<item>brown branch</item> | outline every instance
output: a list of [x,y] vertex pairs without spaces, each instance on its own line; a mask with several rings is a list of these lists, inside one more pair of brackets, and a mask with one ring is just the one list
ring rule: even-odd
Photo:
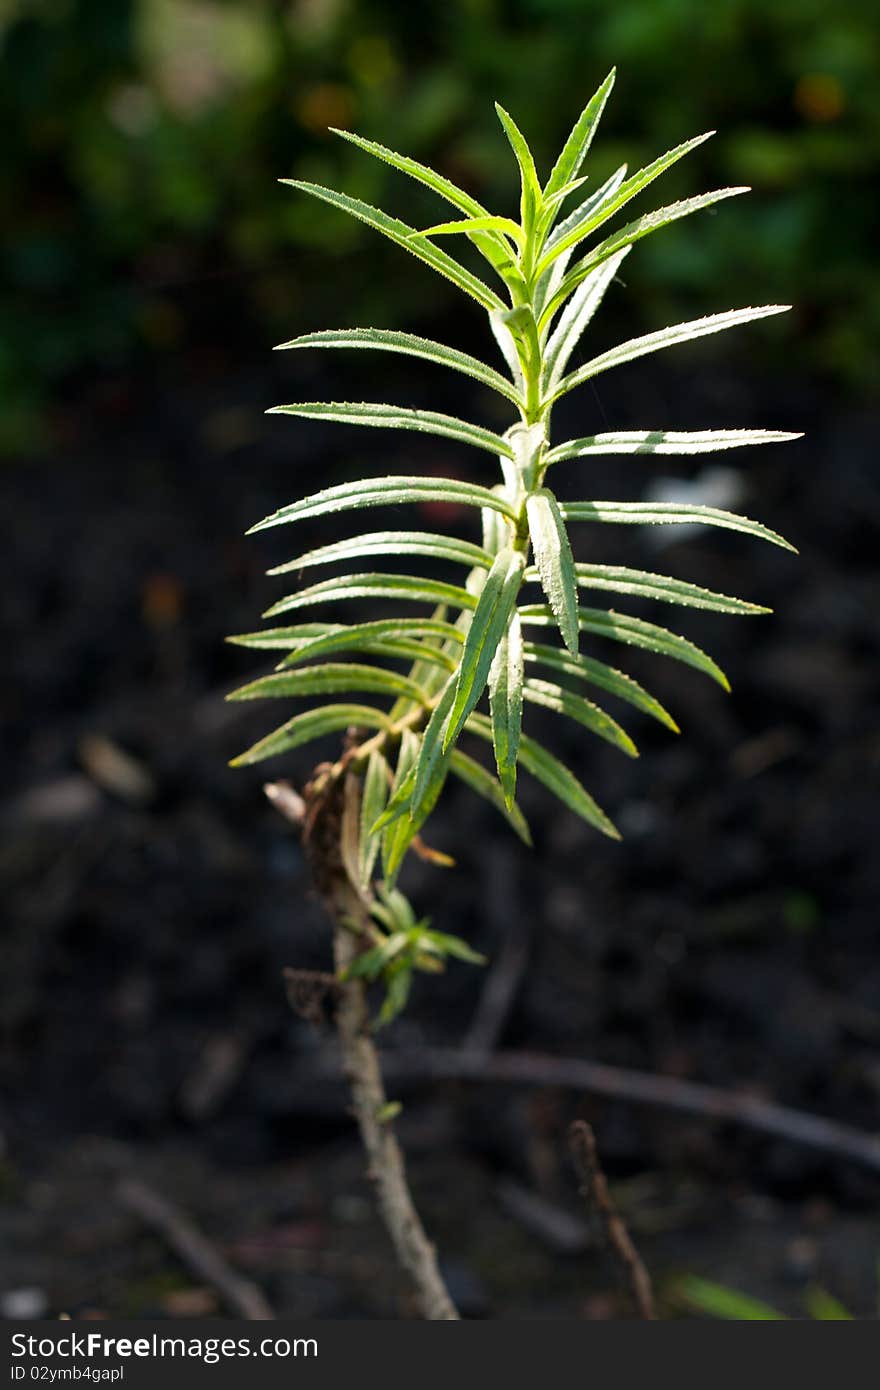
[[216,1290],[238,1317],[248,1320],[273,1320],[275,1315],[259,1288],[253,1283],[237,1274],[218,1251],[195,1226],[186,1215],[165,1198],[141,1182],[133,1179],[122,1179],[116,1188],[116,1195],[119,1202],[160,1233],[170,1247],[189,1270]]
[[606,1178],[600,1162],[594,1133],[590,1125],[583,1121],[576,1121],[569,1127],[569,1143],[573,1161],[580,1181],[580,1189],[589,1209],[596,1209],[602,1218],[608,1240],[617,1258],[628,1284],[634,1302],[640,1317],[646,1320],[657,1320],[650,1276],[611,1197]]
[[734,1124],[844,1159],[880,1174],[880,1138],[835,1121],[784,1107],[750,1094],[587,1060],[524,1052],[503,1051],[492,1054],[454,1049],[428,1049],[409,1053],[385,1053],[384,1061],[385,1074],[397,1080],[449,1080],[564,1088],[698,1116],[710,1120]]
[[339,765],[318,770],[302,799],[281,784],[271,784],[265,788],[268,798],[300,829],[313,878],[333,924],[333,945],[337,979],[336,1024],[344,1068],[378,1206],[398,1260],[413,1282],[423,1317],[430,1320],[457,1320],[459,1316],[440,1275],[435,1250],[424,1230],[409,1189],[403,1156],[392,1124],[377,1051],[372,1036],[365,984],[359,979],[344,980],[344,974],[373,930],[367,904],[345,869],[347,821],[358,789],[353,774],[338,775]]

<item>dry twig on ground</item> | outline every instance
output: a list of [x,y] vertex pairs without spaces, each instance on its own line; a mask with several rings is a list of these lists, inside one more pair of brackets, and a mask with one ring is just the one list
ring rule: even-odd
[[259,1288],[253,1283],[237,1274],[218,1251],[196,1227],[186,1215],[165,1198],[138,1180],[127,1178],[119,1182],[116,1191],[118,1201],[161,1234],[169,1246],[191,1272],[214,1289],[238,1317],[248,1320],[273,1320],[275,1315]]
[[606,1178],[600,1162],[594,1133],[590,1125],[583,1121],[577,1121],[569,1127],[569,1140],[570,1150],[580,1182],[580,1189],[589,1208],[597,1211],[601,1217],[608,1240],[624,1274],[639,1316],[647,1320],[656,1320],[652,1283],[648,1272],[611,1197]]
[[385,1053],[384,1064],[385,1074],[397,1080],[448,1080],[563,1088],[702,1117],[706,1120],[733,1124],[795,1143],[880,1173],[880,1138],[838,1122],[785,1107],[756,1095],[588,1060],[525,1052],[502,1051],[491,1054],[449,1048]]

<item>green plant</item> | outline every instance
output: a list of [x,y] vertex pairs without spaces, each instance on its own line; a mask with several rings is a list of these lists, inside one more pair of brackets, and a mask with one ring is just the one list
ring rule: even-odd
[[[422,164],[348,132],[336,133],[436,192],[461,215],[421,231],[350,196],[299,180],[284,181],[375,228],[443,276],[486,311],[507,373],[451,347],[400,332],[377,329],[326,330],[303,335],[283,347],[391,351],[441,364],[475,379],[508,400],[515,419],[505,434],[441,413],[373,403],[296,403],[275,408],[291,416],[425,432],[491,453],[500,460],[501,478],[492,486],[438,477],[384,477],[344,482],[284,507],[253,527],[253,531],[346,511],[420,501],[461,503],[481,514],[481,542],[421,531],[368,531],[299,555],[273,574],[403,555],[447,563],[459,572],[453,580],[363,570],[308,585],[274,603],[265,616],[278,618],[353,598],[436,604],[431,617],[380,617],[363,623],[300,622],[231,638],[244,646],[284,652],[276,671],[235,691],[231,699],[341,695],[347,700],[298,713],[235,760],[239,766],[281,754],[320,736],[353,726],[374,732],[346,755],[346,766],[364,775],[356,878],[366,893],[378,858],[389,888],[450,776],[458,777],[497,805],[525,841],[529,833],[514,798],[518,765],[522,766],[599,832],[618,838],[614,824],[569,768],[522,730],[523,703],[550,707],[633,757],[638,750],[619,723],[580,691],[593,686],[677,729],[669,712],[632,678],[581,649],[581,634],[648,649],[690,665],[727,688],[727,679],[713,660],[691,642],[654,622],[579,603],[580,589],[745,615],[769,610],[662,575],[574,560],[567,524],[702,523],[789,545],[756,521],[704,506],[594,501],[560,504],[548,484],[553,468],[600,454],[696,454],[797,438],[789,433],[763,430],[625,431],[551,443],[550,428],[554,403],[603,371],[653,352],[783,311],[776,305],[725,311],[630,340],[569,371],[569,360],[633,244],[664,226],[747,189],[721,188],[645,213],[608,234],[604,227],[662,173],[709,137],[690,139],[627,178],[625,166],[563,216],[563,203],[585,187],[581,169],[614,81],[612,72],[586,106],[547,179],[541,182],[525,139],[502,107],[497,113],[520,169],[520,220],[491,213],[470,195]],[[464,236],[482,256],[499,286],[493,287],[442,248],[441,241]],[[458,746],[465,732],[493,745],[497,777]],[[354,653],[391,662],[412,661],[406,675],[390,665],[347,660]],[[355,692],[386,699],[387,707],[347,702]],[[558,629],[561,646],[538,640],[550,628]],[[477,709],[488,686],[490,714]],[[544,601],[532,601],[536,583]]]
[[[274,784],[266,791],[301,827],[313,875],[335,924],[337,1024],[360,1131],[397,1255],[415,1282],[426,1318],[457,1317],[410,1197],[370,1030],[365,982],[381,980],[387,989],[380,1023],[404,1007],[414,969],[440,970],[448,957],[480,961],[465,943],[420,921],[394,884],[409,850],[440,859],[421,842],[421,830],[452,775],[495,804],[525,841],[530,834],[514,796],[520,764],[593,828],[619,839],[617,828],[569,768],[522,729],[524,704],[537,704],[567,716],[632,757],[637,751],[628,733],[581,689],[596,687],[677,730],[670,713],[632,678],[581,649],[581,633],[671,656],[727,686],[726,677],[712,659],[687,639],[652,622],[579,603],[579,589],[653,599],[734,614],[756,614],[767,609],[675,579],[618,566],[575,562],[566,523],[706,523],[790,546],[758,522],[705,506],[590,501],[560,504],[547,482],[554,466],[600,454],[695,454],[795,438],[786,432],[755,430],[613,432],[551,444],[552,409],[559,398],[617,364],[781,311],[781,306],[731,310],[633,339],[569,371],[569,360],[632,244],[685,216],[746,190],[726,187],[669,205],[604,234],[606,224],[669,167],[708,137],[687,141],[629,177],[623,167],[563,216],[563,203],[586,184],[580,172],[613,83],[613,72],[586,106],[545,182],[539,179],[531,152],[510,115],[496,108],[521,173],[520,221],[490,213],[477,199],[422,164],[346,131],[339,135],[444,197],[460,215],[420,231],[354,197],[298,180],[285,181],[379,231],[450,281],[487,313],[506,373],[450,346],[384,328],[310,332],[283,347],[392,351],[452,368],[496,392],[510,405],[513,421],[504,434],[444,413],[374,403],[298,403],[275,408],[293,416],[424,432],[489,452],[500,460],[500,477],[491,487],[453,478],[395,476],[345,482],[283,507],[252,530],[389,504],[455,502],[480,513],[480,542],[445,533],[404,530],[365,531],[302,554],[270,572],[280,575],[333,564],[346,567],[343,576],[312,583],[275,603],[265,616],[277,618],[356,598],[435,605],[428,617],[379,616],[360,623],[299,622],[229,639],[247,647],[284,653],[275,671],[234,692],[230,699],[342,696],[290,718],[234,761],[240,766],[280,755],[327,734],[348,731],[342,756],[317,768],[303,800]],[[454,566],[454,579],[349,568],[387,554]],[[464,236],[486,262],[497,289],[443,249],[442,240]],[[470,733],[494,748],[495,774],[458,745]],[[540,641],[544,629],[556,628],[562,645]],[[354,694],[376,696],[382,704],[351,703]],[[532,601],[531,585],[543,589],[543,601]],[[488,689],[489,714],[477,707]]]

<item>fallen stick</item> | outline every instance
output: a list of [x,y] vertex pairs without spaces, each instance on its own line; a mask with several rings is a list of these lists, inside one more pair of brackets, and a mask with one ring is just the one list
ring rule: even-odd
[[117,1186],[116,1195],[119,1202],[162,1235],[168,1245],[191,1272],[215,1289],[237,1316],[247,1320],[273,1320],[275,1315],[259,1288],[253,1283],[237,1274],[218,1251],[196,1227],[185,1214],[165,1198],[138,1180],[122,1179]]
[[[388,1050],[383,1054],[383,1071],[394,1081],[447,1080],[563,1088],[698,1116],[768,1134],[853,1162],[880,1174],[880,1138],[835,1121],[795,1110],[749,1094],[587,1060],[524,1052],[502,1051],[492,1054],[454,1049],[426,1049],[407,1053]],[[324,1076],[336,1070],[331,1060],[316,1060]]]
[[594,1133],[590,1125],[583,1121],[576,1121],[569,1128],[570,1150],[581,1185],[580,1189],[589,1209],[595,1209],[601,1216],[608,1240],[617,1258],[626,1279],[639,1316],[646,1320],[656,1320],[652,1283],[648,1272],[611,1197],[606,1178],[600,1162]]

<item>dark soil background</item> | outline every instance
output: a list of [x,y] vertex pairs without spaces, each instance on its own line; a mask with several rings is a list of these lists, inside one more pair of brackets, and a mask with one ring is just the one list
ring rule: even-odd
[[[4,256],[17,276],[0,369],[10,368],[11,455],[0,471],[5,583],[0,591],[8,674],[0,689],[5,741],[2,822],[0,1310],[4,1316],[227,1316],[230,1311],[116,1195],[120,1178],[137,1178],[178,1205],[287,1318],[408,1317],[415,1311],[376,1217],[343,1087],[327,1073],[333,1034],[291,1012],[282,969],[329,969],[331,941],[295,836],[261,795],[266,775],[302,783],[333,742],[245,772],[227,765],[283,708],[229,706],[223,695],[266,667],[223,637],[251,629],[282,589],[267,567],[355,528],[354,518],[243,537],[248,526],[288,500],[356,474],[433,471],[493,481],[489,457],[424,438],[264,417],[265,407],[292,399],[373,399],[428,406],[505,428],[496,401],[427,365],[357,354],[270,354],[272,343],[312,328],[360,321],[406,327],[492,357],[480,320],[406,258],[366,237],[340,242],[336,219],[296,220],[269,173],[316,174],[421,222],[437,212],[333,163],[323,127],[349,124],[434,161],[486,197],[498,185],[496,135],[469,124],[490,90],[556,143],[606,56],[632,62],[607,157],[648,156],[713,123],[731,135],[665,197],[754,173],[758,195],[649,251],[594,331],[595,350],[665,322],[790,294],[796,313],[613,371],[558,410],[557,438],[608,428],[764,427],[807,431],[803,441],[704,460],[613,459],[559,465],[562,495],[638,500],[660,477],[722,482],[733,508],[781,530],[800,556],[720,531],[656,540],[635,528],[577,527],[578,556],[655,569],[774,606],[774,616],[748,619],[633,606],[703,644],[733,679],[731,696],[692,670],[644,653],[600,648],[654,691],[682,725],[681,737],[617,709],[643,752],[636,762],[533,708],[529,727],[565,758],[625,833],[620,845],[599,838],[524,776],[521,799],[536,840],[530,855],[482,800],[451,786],[430,824],[428,840],[457,859],[455,870],[409,865],[403,885],[418,909],[492,958],[419,981],[406,1014],[380,1037],[389,1054],[471,1043],[486,1021],[487,982],[508,971],[514,988],[495,1046],[589,1059],[742,1091],[876,1133],[880,1128],[880,959],[877,948],[880,643],[878,409],[865,386],[877,340],[867,327],[880,297],[861,175],[877,160],[856,0],[818,24],[799,7],[729,4],[705,65],[693,65],[690,5],[627,4],[591,26],[589,63],[577,4],[511,5],[509,29],[491,6],[421,7],[417,32],[396,5],[291,7],[331,15],[320,41],[283,7],[201,6],[262,16],[283,37],[270,70],[182,96],[132,48],[134,5],[68,5],[74,18],[3,20],[13,60],[3,99],[17,107],[9,222],[22,245]],[[858,1317],[877,1316],[880,1176],[832,1155],[705,1118],[557,1089],[411,1080],[392,1084],[414,1191],[462,1311],[476,1318],[628,1317],[631,1307],[566,1157],[566,1126],[579,1115],[593,1122],[612,1189],[657,1284],[663,1316],[686,1316],[680,1278],[699,1273],[801,1317],[811,1287],[826,1287]],[[208,64],[209,38],[173,26],[168,53]],[[398,66],[382,77],[362,66],[380,38]],[[526,50],[540,63],[541,81],[511,77]],[[734,92],[719,79],[739,63],[752,84]],[[381,518],[411,527],[411,508]],[[442,518],[470,535],[471,516]],[[667,81],[673,53],[689,68]]]
[[[397,1315],[408,1307],[371,1209],[355,1136],[339,1086],[302,1078],[329,1038],[288,1010],[281,967],[328,968],[329,938],[294,836],[261,797],[261,769],[233,772],[225,764],[273,715],[224,704],[223,693],[253,670],[253,655],[223,645],[226,632],[247,629],[278,588],[261,570],[304,536],[240,537],[248,522],[319,483],[363,471],[470,464],[433,443],[377,433],[354,442],[351,432],[261,416],[267,400],[360,393],[371,371],[341,360],[338,369],[255,351],[245,370],[210,352],[171,373],[88,384],[59,408],[64,454],[4,476],[7,546],[18,582],[3,595],[15,679],[3,692],[11,736],[6,760],[3,1080],[9,1107],[2,1221],[16,1243],[3,1282],[42,1291],[46,1309],[145,1316],[185,1309],[191,1278],[112,1198],[113,1175],[137,1173],[187,1209],[289,1316]],[[618,820],[626,840],[607,844],[528,783],[521,792],[537,845],[529,856],[480,800],[452,787],[432,822],[430,840],[458,860],[453,872],[417,866],[405,882],[416,904],[498,961],[512,939],[528,956],[500,1041],[504,1046],[586,1057],[752,1091],[871,1130],[877,1123],[880,968],[876,953],[877,639],[875,419],[855,411],[826,427],[821,385],[760,401],[746,361],[712,370],[681,360],[668,373],[631,369],[580,400],[566,424],[585,433],[601,414],[625,428],[639,419],[806,426],[805,441],[753,453],[742,471],[744,507],[795,540],[800,558],[737,537],[695,536],[662,551],[663,569],[775,604],[773,618],[733,619],[683,613],[675,626],[707,644],[735,679],[731,697],[688,669],[627,652],[626,668],[647,680],[680,720],[682,737],[630,721],[643,750],[634,764],[552,719],[540,726]],[[464,1306],[486,1316],[613,1316],[627,1305],[581,1211],[565,1152],[565,1124],[580,1113],[594,1120],[606,1166],[671,1312],[677,1274],[702,1271],[797,1312],[803,1285],[818,1278],[866,1316],[874,1305],[873,1261],[880,1244],[879,1180],[831,1157],[708,1122],[560,1092],[413,1083],[399,1092],[414,1185]],[[389,1050],[462,1043],[479,1009],[485,973],[462,965],[417,987],[410,1010],[381,1040]],[[639,496],[658,461],[593,464],[588,488],[575,464],[560,486],[600,496]],[[580,552],[655,561],[644,537],[590,528]],[[448,406],[430,369],[396,381],[395,397]],[[306,749],[271,770],[304,781],[312,761]],[[487,401],[476,392],[466,412],[486,418]]]

